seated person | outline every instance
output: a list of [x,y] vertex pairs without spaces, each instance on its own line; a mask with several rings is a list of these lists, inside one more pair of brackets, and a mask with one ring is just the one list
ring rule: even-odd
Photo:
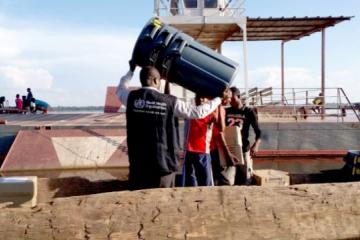
[[[297,109],[297,113],[299,113],[301,118],[305,119],[306,120],[308,118],[309,114],[308,109],[305,107],[303,106]],[[297,116],[295,116],[296,121],[297,120]]]
[[315,99],[311,102],[316,106],[312,107],[312,112],[313,110],[315,114],[316,113],[320,114],[321,112],[321,107],[323,104],[323,97],[322,93],[319,93],[319,96],[314,98]]
[[16,100],[15,98],[16,107],[18,110],[22,110],[23,108],[23,102],[21,98],[20,100],[20,95],[18,94],[16,94]]
[[0,108],[4,108],[5,97],[3,96],[1,97],[0,98]]
[[38,111],[42,111],[42,114],[47,114],[47,112],[50,106],[47,102],[33,98],[31,100],[30,106],[31,112],[37,113],[35,112]]

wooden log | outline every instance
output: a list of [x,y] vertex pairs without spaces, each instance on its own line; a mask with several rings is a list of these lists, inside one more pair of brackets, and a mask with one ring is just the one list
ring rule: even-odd
[[350,183],[311,185],[295,185],[287,187],[261,187],[253,186],[185,188],[144,190],[131,192],[127,191],[107,193],[84,196],[54,199],[52,203],[40,204],[34,209],[13,209],[5,208],[0,210],[0,231],[2,239],[182,239],[358,239],[360,235],[360,183]]

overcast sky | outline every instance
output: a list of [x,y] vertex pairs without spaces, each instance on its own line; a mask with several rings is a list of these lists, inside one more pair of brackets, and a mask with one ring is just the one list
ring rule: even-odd
[[[117,85],[120,77],[126,72],[134,44],[143,26],[153,16],[153,0],[108,0],[104,1],[94,0],[0,0],[0,96],[5,95],[12,103],[16,93],[25,94],[26,87],[32,87],[35,97],[47,101],[53,106],[87,106],[91,105],[102,106],[105,100],[106,87]],[[350,21],[346,21],[326,30],[326,87],[342,87],[349,96],[352,101],[360,101],[360,73],[360,48],[359,44],[360,34],[360,0],[345,0],[341,1],[331,0],[246,0],[246,15],[251,17],[334,16],[356,16]],[[320,66],[321,34],[317,33],[297,41],[290,42],[285,45],[286,71],[286,87],[320,87]],[[280,42],[251,42],[248,46],[249,70],[249,85],[262,88],[269,87],[280,87]],[[242,43],[226,43],[223,47],[223,54],[242,64]],[[243,87],[242,72],[234,82],[238,87]],[[134,79],[133,85],[139,85],[138,80]]]

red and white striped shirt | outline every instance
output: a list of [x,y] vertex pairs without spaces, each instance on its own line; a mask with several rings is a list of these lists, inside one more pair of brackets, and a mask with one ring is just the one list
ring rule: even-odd
[[189,121],[189,124],[187,137],[186,150],[191,152],[200,153],[210,153],[210,144],[212,136],[213,120],[214,117],[212,113],[206,117],[202,119],[193,119]]

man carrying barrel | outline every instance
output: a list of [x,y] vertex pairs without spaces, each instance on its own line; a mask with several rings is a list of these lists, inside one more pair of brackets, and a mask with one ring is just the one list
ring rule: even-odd
[[[153,67],[143,67],[140,72],[140,80],[142,87],[137,90],[129,91],[128,85],[133,75],[136,65],[133,61],[130,61],[130,70],[121,79],[116,92],[119,99],[126,107],[127,135],[128,152],[130,165],[129,170],[129,188],[132,190],[149,188],[168,187],[175,187],[175,176],[178,169],[179,138],[178,129],[177,117],[188,119],[198,119],[203,118],[215,110],[222,100],[219,97],[215,98],[207,103],[199,106],[187,103],[171,95],[164,94],[159,91],[160,85],[160,75],[157,69]],[[224,95],[229,94],[225,90]]]

